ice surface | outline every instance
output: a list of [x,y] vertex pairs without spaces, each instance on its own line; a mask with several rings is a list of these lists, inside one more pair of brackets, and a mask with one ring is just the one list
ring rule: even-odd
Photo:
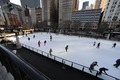
[[[111,75],[120,79],[120,67],[118,68],[116,68],[112,65],[114,64],[116,60],[120,58],[120,42],[107,40],[98,39],[92,38],[82,37],[66,35],[58,34],[54,34],[52,33],[50,34],[40,32],[34,33],[35,37],[36,38],[33,38],[33,34],[28,34],[27,38],[26,36],[20,38],[20,42],[29,46],[31,46],[40,50],[47,52],[49,52],[50,48],[53,50],[52,54],[57,56],[74,62],[89,67],[90,65],[93,61],[97,61],[99,66],[99,67],[95,67],[96,70],[99,70],[100,66],[101,67],[105,67],[109,69],[109,71],[105,71],[110,75]],[[69,45],[68,50],[68,52],[65,51],[65,46],[68,45]],[[42,41],[41,42],[41,46],[39,48],[38,45],[38,40]],[[100,43],[100,48],[96,48],[97,44],[97,43],[101,42]],[[114,43],[116,43],[117,44],[115,48],[112,48],[113,44]],[[52,41],[50,41],[50,35],[52,35]],[[46,45],[44,45],[44,41],[46,40],[47,41]],[[96,44],[94,47],[93,44],[95,40]],[[28,41],[28,37],[30,37],[30,41]]]

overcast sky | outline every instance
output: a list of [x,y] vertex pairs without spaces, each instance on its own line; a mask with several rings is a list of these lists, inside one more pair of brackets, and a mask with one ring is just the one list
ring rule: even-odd
[[[96,3],[95,2],[95,0],[79,0],[79,9],[83,8],[82,7],[82,3],[86,1],[89,1],[89,5],[92,4]],[[21,5],[20,2],[20,0],[10,0],[11,2],[17,4]]]

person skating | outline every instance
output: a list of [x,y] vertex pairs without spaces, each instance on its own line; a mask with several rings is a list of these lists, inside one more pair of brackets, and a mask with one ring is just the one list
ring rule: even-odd
[[106,71],[110,70],[104,67],[102,67],[99,69],[99,73],[98,71],[97,75],[101,75],[103,71],[106,75],[107,74]]
[[96,42],[95,43],[94,41],[93,46],[95,46]]
[[30,40],[30,38],[28,37],[29,42]]
[[39,48],[41,43],[39,39],[38,44]]
[[100,42],[98,43],[96,48],[99,48],[100,46]]
[[116,47],[116,43],[114,43],[112,47],[113,48],[115,48]]
[[117,68],[120,66],[120,59],[117,59],[116,62],[117,63],[113,65]]
[[50,35],[50,41],[52,41],[52,35]]
[[89,69],[91,73],[92,71],[93,69],[94,71],[94,67],[97,66],[98,66],[97,61],[95,61],[90,65]]
[[68,44],[65,48],[65,49],[67,53],[68,48]]
[[46,44],[46,39],[44,42],[44,47]]
[[33,35],[33,38],[35,38],[35,35]]
[[51,57],[52,55],[52,49],[50,47],[49,53]]

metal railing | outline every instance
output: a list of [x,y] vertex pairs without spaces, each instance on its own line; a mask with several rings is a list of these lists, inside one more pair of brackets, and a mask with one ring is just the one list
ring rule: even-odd
[[11,72],[15,79],[16,80],[52,80],[50,79],[42,73],[36,69],[31,65],[24,60],[23,60],[16,56],[16,55],[6,48],[4,46],[0,45],[0,61],[1,61],[3,65],[5,65],[9,73],[10,72]]
[[73,62],[69,60],[64,59],[60,57],[54,55],[50,55],[50,54],[41,50],[35,48],[21,43],[22,46],[28,49],[40,54],[44,56],[59,62],[74,68],[82,71],[90,74],[102,79],[109,80],[120,80],[120,79],[117,78],[107,74],[102,73],[102,75],[97,75],[98,71],[97,70],[93,70],[92,73],[89,71],[89,67],[87,67],[83,65]]

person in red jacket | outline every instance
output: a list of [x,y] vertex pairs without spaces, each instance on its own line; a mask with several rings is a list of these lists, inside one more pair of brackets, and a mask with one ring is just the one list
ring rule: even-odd
[[38,44],[39,48],[41,43],[39,39]]

